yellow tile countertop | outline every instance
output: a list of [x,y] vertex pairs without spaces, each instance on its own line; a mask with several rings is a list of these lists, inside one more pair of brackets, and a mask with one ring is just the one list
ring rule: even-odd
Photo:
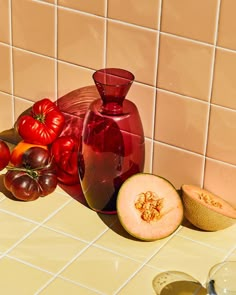
[[186,223],[180,226],[177,231],[167,238],[151,242],[147,242],[136,240],[127,234],[120,224],[116,215],[108,215],[98,214],[87,207],[81,194],[80,187],[64,187],[60,186],[50,195],[30,202],[14,201],[3,186],[3,176],[6,171],[2,170],[0,176],[0,271],[1,275],[0,284],[0,290],[3,295],[14,294],[26,295],[39,294],[45,295],[62,294],[78,295],[113,294],[125,295],[136,294],[155,295],[152,285],[152,281],[157,274],[167,270],[173,270],[186,272],[204,284],[210,267],[224,260],[236,260],[236,225],[218,232],[204,232],[193,228]]

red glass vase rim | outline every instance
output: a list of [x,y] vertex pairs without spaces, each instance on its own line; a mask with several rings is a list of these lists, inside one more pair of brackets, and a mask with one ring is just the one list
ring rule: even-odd
[[[95,82],[100,84],[110,86],[123,87],[127,85],[132,84],[135,78],[135,77],[130,71],[120,68],[104,68],[96,71],[94,73],[92,77]],[[110,78],[114,77],[114,83],[108,82],[106,80],[107,77],[111,77]]]

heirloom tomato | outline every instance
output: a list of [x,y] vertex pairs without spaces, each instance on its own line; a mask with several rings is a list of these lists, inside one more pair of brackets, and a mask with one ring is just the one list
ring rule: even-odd
[[0,171],[4,169],[8,164],[10,160],[10,150],[8,146],[4,141],[0,139]]
[[36,102],[32,107],[30,115],[23,115],[18,119],[17,124],[18,133],[24,141],[32,144],[43,145],[49,145],[59,136],[63,129],[65,120],[64,116],[57,106],[49,98],[45,98]]
[[21,164],[17,166],[13,166],[9,167],[7,172],[4,176],[4,184],[7,190],[11,192],[15,198],[21,200],[26,201],[30,201],[35,200],[40,197],[43,197],[53,192],[57,185],[57,177],[55,173],[53,160],[51,159],[49,151],[44,149],[40,147],[32,147],[23,154]]
[[31,144],[24,141],[20,141],[13,149],[11,153],[11,157],[10,162],[12,165],[16,166],[20,164],[22,160],[22,156],[26,150],[27,151],[30,148],[36,146],[34,147],[39,147],[43,148],[47,150],[48,148],[47,146]]
[[79,183],[78,166],[78,149],[79,147],[78,140],[71,136],[61,136],[54,141],[51,147],[51,153],[54,158],[57,168],[57,176],[59,181],[65,184],[70,185],[77,184]]

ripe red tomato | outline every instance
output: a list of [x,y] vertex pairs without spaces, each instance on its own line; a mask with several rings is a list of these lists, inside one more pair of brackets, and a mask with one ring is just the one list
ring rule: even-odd
[[8,146],[4,141],[0,139],[0,171],[4,169],[8,164],[10,160],[10,150]]
[[29,115],[23,115],[18,119],[17,124],[18,131],[20,135],[24,141],[32,144],[43,145],[49,145],[59,136],[63,129],[65,120],[64,116],[57,106],[49,98],[45,98],[41,100],[36,102],[32,107],[31,114]]
[[58,138],[53,142],[53,143],[50,150],[53,157],[57,166],[57,176],[59,181],[65,184],[70,185],[77,184],[79,183],[78,164],[78,151],[79,145],[78,140],[71,136],[62,136]]
[[30,201],[35,200],[40,197],[43,197],[53,192],[57,185],[57,177],[54,168],[54,164],[50,156],[49,151],[39,147],[32,147],[23,154],[22,159],[21,165],[16,167],[9,167],[7,172],[4,176],[4,184],[7,190],[9,190],[14,196],[17,199],[25,201]]

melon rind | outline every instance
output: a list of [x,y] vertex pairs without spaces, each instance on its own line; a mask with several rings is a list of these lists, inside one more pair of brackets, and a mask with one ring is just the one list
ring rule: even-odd
[[[122,184],[117,197],[117,214],[121,224],[129,234],[138,239],[146,241],[152,241],[164,238],[172,234],[180,225],[183,219],[183,206],[181,198],[172,184],[167,180],[157,175],[146,173],[139,173],[130,177]],[[157,221],[151,222],[149,223],[142,220],[138,211],[134,205],[135,200],[139,194],[148,191],[153,191],[161,198],[163,198],[163,208],[161,211],[161,218]]]
[[[208,191],[192,185],[182,185],[182,198],[184,206],[184,214],[187,220],[191,223],[196,227],[203,230],[208,231],[216,231],[224,229],[231,226],[236,223],[236,210],[228,203],[220,197],[213,194]],[[207,204],[200,200],[198,196],[202,192],[209,195],[213,197],[215,201],[221,202],[223,208],[214,207]]]

